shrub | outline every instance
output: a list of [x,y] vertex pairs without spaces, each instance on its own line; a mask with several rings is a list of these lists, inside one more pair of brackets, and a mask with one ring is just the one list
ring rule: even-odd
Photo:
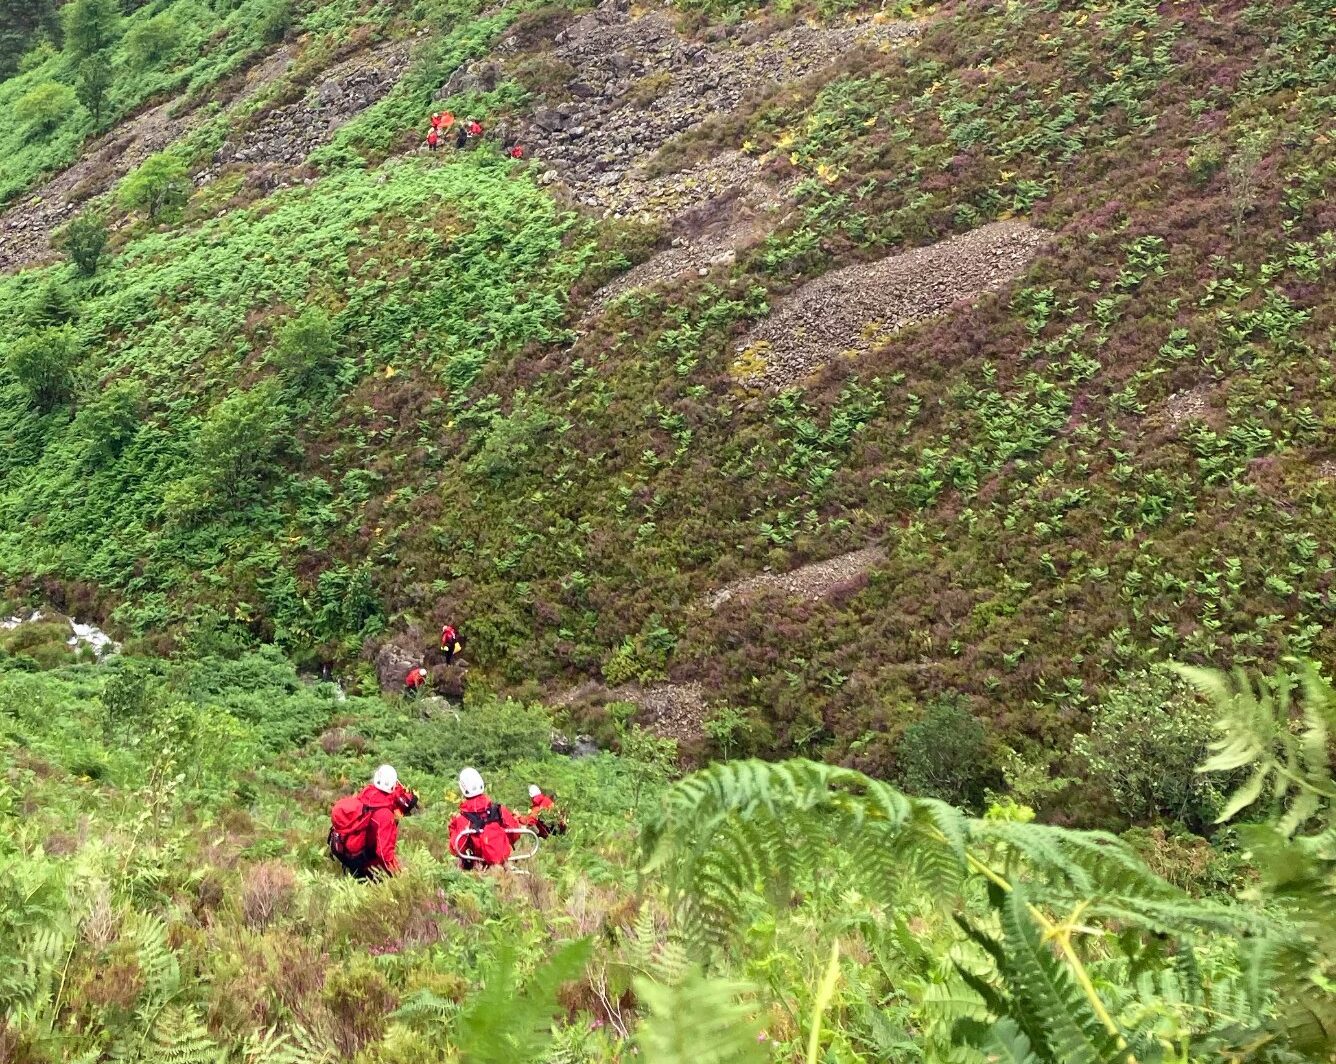
[[150,219],[155,220],[185,204],[191,187],[187,167],[178,157],[166,152],[148,157],[140,167],[124,179],[117,194],[119,202],[128,209],[145,211]]
[[73,397],[76,385],[76,368],[83,349],[81,339],[70,325],[42,329],[21,339],[9,347],[6,357],[6,368],[28,394],[33,404],[43,411],[50,411]]
[[1162,818],[1182,823],[1195,831],[1206,830],[1218,813],[1231,781],[1197,773],[1197,766],[1205,761],[1214,732],[1214,715],[1208,705],[1193,694],[1186,684],[1165,668],[1158,667],[1146,673],[1125,679],[1095,710],[1089,734],[1075,738],[1072,750],[1086,762],[1089,781],[1109,793],[1119,813],[1133,824],[1145,824]]
[[75,57],[82,58],[93,56],[109,47],[116,40],[120,30],[120,15],[115,0],[72,0],[61,11],[61,19],[65,34],[65,47]]
[[90,277],[96,272],[109,237],[107,228],[101,217],[87,211],[73,220],[56,237],[55,246],[64,252],[80,273]]
[[53,276],[48,278],[39,288],[28,309],[27,322],[31,328],[40,329],[72,323],[77,318],[79,310],[78,304],[70,286]]
[[1189,174],[1194,182],[1200,186],[1206,186],[1223,167],[1224,161],[1220,145],[1213,143],[1204,143],[1195,147],[1188,156],[1187,165]]
[[931,704],[922,720],[908,726],[897,750],[900,781],[910,794],[938,798],[972,810],[979,810],[983,806],[987,789],[997,785],[999,772],[991,757],[984,725],[954,699]]
[[660,617],[656,614],[648,618],[637,637],[627,637],[602,668],[603,678],[613,686],[628,682],[648,683],[665,678],[668,660],[677,643],[677,636],[662,624]]
[[275,44],[284,39],[292,25],[294,14],[290,0],[273,0],[265,9],[260,21],[260,30],[263,40],[269,44]]
[[280,331],[276,347],[276,358],[283,375],[299,386],[306,386],[330,373],[337,363],[340,346],[328,313],[321,308],[310,306],[285,324]]
[[181,26],[169,12],[163,12],[138,25],[126,35],[125,47],[132,61],[140,67],[155,65],[171,57],[181,45]]
[[249,499],[275,471],[277,458],[286,446],[287,418],[274,385],[266,383],[247,391],[238,392],[221,401],[203,422],[192,447],[192,466],[197,471],[169,488],[166,501],[168,509],[179,518],[193,518],[218,502],[243,502]]
[[13,114],[15,121],[38,133],[48,132],[61,123],[77,104],[77,97],[73,89],[60,83],[52,81],[39,84],[14,103]]
[[275,921],[287,915],[292,909],[296,893],[296,877],[292,869],[281,861],[273,860],[262,862],[247,869],[243,877],[241,896],[242,917],[247,927],[253,930],[263,930]]
[[419,725],[397,740],[394,757],[414,769],[451,776],[467,764],[482,770],[504,765],[526,758],[538,758],[549,751],[552,728],[551,718],[542,707],[509,700],[495,700],[472,704],[462,711],[450,713]]

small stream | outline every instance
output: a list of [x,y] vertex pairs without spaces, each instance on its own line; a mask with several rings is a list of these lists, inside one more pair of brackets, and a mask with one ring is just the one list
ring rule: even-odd
[[[66,644],[76,652],[85,647],[91,647],[98,660],[119,652],[121,647],[111,636],[95,625],[81,623],[67,618],[71,633]],[[59,615],[54,615],[50,618],[40,610],[34,610],[27,616],[16,615],[0,621],[0,630],[13,630],[23,625],[56,619]]]

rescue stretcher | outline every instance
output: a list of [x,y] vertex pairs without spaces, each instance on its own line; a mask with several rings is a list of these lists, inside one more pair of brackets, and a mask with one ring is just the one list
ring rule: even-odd
[[[510,838],[512,846],[511,854],[504,863],[504,867],[516,874],[528,875],[521,865],[536,856],[541,845],[541,839],[531,827],[523,826],[516,828],[502,828]],[[459,834],[461,851],[468,850],[467,840],[469,836],[481,834],[481,830],[469,827]],[[484,859],[465,852],[461,852],[458,859],[462,862],[473,864],[487,864]],[[531,843],[520,841],[527,836]]]

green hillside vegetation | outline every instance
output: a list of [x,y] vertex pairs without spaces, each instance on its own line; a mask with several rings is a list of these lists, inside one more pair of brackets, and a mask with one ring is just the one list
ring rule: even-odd
[[[0,32],[0,1062],[1291,1062],[1336,1060],[1336,12],[1329,0],[1013,0],[1005,4],[682,2],[658,11],[608,0],[71,0],[16,3]],[[957,300],[951,276],[923,320],[862,322],[858,343],[799,373],[774,331],[784,320],[819,322],[843,309],[812,294],[848,269],[972,234],[1022,231],[1040,250]],[[526,874],[467,875],[449,857],[445,835],[458,770],[473,764],[491,793],[521,806],[532,781],[561,795],[571,833],[546,843]],[[330,805],[385,761],[424,797],[403,829],[404,874],[371,885],[338,876],[324,846]],[[754,189],[643,213],[596,194],[623,181],[630,146],[675,130],[651,157],[648,176],[693,186],[710,165],[753,167],[777,210],[746,205]],[[757,41],[807,40],[832,62],[781,83],[731,86],[704,121],[649,105],[755,63]],[[604,287],[730,220],[764,226],[727,253],[611,298]],[[479,117],[489,133],[466,150],[421,148],[433,111]],[[571,126],[569,99],[636,101],[609,132]],[[425,653],[441,689],[419,703],[379,689]],[[820,51],[822,28],[905,26],[918,32]],[[809,563],[865,557],[815,594],[784,583]],[[110,629],[125,653],[74,652],[68,616]],[[435,634],[445,620],[463,631],[465,666],[436,667]],[[579,760],[553,755],[553,734],[592,735],[605,752]],[[634,77],[636,49],[701,61]],[[646,709],[650,696],[696,699],[690,720]]]
[[[298,654],[352,661],[365,638],[449,615],[468,619],[474,660],[501,683],[557,685],[604,670],[650,678],[668,673],[702,679],[711,700],[740,716],[746,750],[819,754],[885,774],[916,708],[954,691],[996,738],[1046,746],[1076,731],[1110,676],[1158,657],[1263,663],[1282,651],[1328,655],[1331,478],[1322,464],[1332,415],[1330,147],[1332,13],[1319,3],[1168,9],[1125,0],[1072,6],[938,7],[914,48],[869,56],[825,86],[805,82],[692,133],[661,160],[665,168],[738,143],[799,184],[799,216],[732,267],[665,291],[627,294],[580,337],[568,330],[584,296],[647,246],[652,229],[581,219],[553,203],[525,164],[478,154],[377,162],[432,107],[429,89],[516,16],[443,19],[414,74],[334,137],[317,181],[251,203],[225,178],[194,195],[167,232],[132,225],[92,279],[63,266],[25,272],[0,284],[11,375],[4,389],[3,571],[22,588],[59,588],[67,606],[111,617],[125,632],[186,638],[200,626],[235,625]],[[738,384],[731,346],[739,330],[806,277],[1022,211],[1058,236],[1016,290],[894,337],[852,367],[834,366],[809,389],[768,398]],[[757,596],[707,615],[698,597],[765,562],[780,568],[880,539],[890,556],[866,581],[816,607]],[[328,318],[329,350],[308,356],[283,345],[284,330],[305,313]],[[1165,404],[1205,380],[1212,389],[1204,416],[1176,426]],[[17,364],[36,344],[63,384],[25,388]],[[394,21],[388,13],[329,5],[304,16],[322,34],[339,19]],[[530,105],[505,85],[474,104],[498,116]],[[201,82],[182,65],[151,90]],[[15,94],[39,80],[33,70],[3,85]],[[57,507],[77,483],[87,505]],[[242,8],[217,17],[257,24]]]
[[[1196,675],[1226,714],[1213,766],[1254,772],[1227,815],[1247,807],[1274,778],[1291,801],[1284,820],[1242,828],[1262,874],[1244,877],[1244,898],[1198,900],[1150,872],[1116,837],[1033,825],[1025,807],[1003,802],[975,820],[934,799],[913,799],[855,772],[809,762],[721,764],[665,789],[660,765],[604,754],[576,762],[546,753],[550,720],[534,706],[476,698],[461,709],[336,696],[332,685],[305,685],[274,649],[235,658],[63,666],[39,673],[26,655],[0,658],[0,741],[5,768],[0,843],[0,1046],[11,1061],[418,1062],[695,1061],[1285,1061],[1330,1059],[1336,928],[1332,926],[1331,781],[1322,745],[1336,721],[1336,694],[1312,672],[1300,674],[1307,731],[1270,755],[1289,679],[1238,697],[1224,676]],[[494,796],[514,803],[533,779],[557,794],[572,824],[568,835],[549,840],[523,876],[460,873],[444,849],[454,771],[466,760],[483,768]],[[423,798],[420,813],[402,823],[403,874],[372,886],[339,877],[323,846],[329,803],[362,783],[386,756]]]

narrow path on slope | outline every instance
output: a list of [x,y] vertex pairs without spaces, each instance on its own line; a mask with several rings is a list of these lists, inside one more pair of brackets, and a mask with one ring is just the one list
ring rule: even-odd
[[[50,240],[53,231],[74,216],[86,200],[104,194],[147,158],[180,139],[211,116],[205,108],[198,106],[179,116],[171,113],[180,101],[175,98],[151,108],[121,124],[90,145],[76,162],[0,214],[0,272],[40,263],[54,256]],[[239,104],[281,75],[291,61],[291,49],[282,47],[250,69],[239,91],[232,97],[231,106]]]
[[885,559],[886,555],[882,548],[873,546],[780,573],[764,573],[735,582],[710,594],[705,601],[708,608],[714,610],[733,598],[767,590],[780,590],[790,595],[812,601],[819,600],[837,586],[857,577]]
[[918,248],[871,263],[849,266],[819,277],[783,300],[770,316],[756,325],[736,348],[738,376],[748,385],[778,390],[796,384],[813,371],[840,356],[855,356],[875,347],[902,328],[942,312],[957,303],[1000,288],[1022,273],[1050,236],[1017,220],[993,223],[933,245]]

